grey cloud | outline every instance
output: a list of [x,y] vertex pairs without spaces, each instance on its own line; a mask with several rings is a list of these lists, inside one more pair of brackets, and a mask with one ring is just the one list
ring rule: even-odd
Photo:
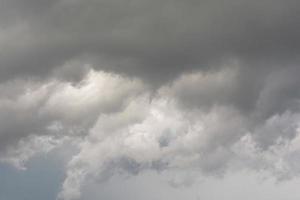
[[[189,82],[179,88],[179,97],[185,105],[192,106],[197,104],[204,108],[208,109],[214,104],[225,104],[236,107],[243,111],[264,110],[260,117],[267,118],[278,111],[283,112],[287,109],[297,107],[297,85],[298,61],[297,57],[299,49],[298,38],[298,3],[294,1],[242,1],[231,0],[223,1],[216,0],[196,2],[191,0],[183,2],[177,1],[138,1],[134,0],[122,1],[96,1],[92,0],[84,1],[63,1],[39,2],[31,0],[21,3],[17,1],[4,1],[3,10],[14,10],[18,19],[15,23],[10,22],[2,28],[0,36],[1,53],[0,82],[20,77],[56,77],[63,80],[79,82],[84,76],[86,69],[82,66],[87,63],[93,68],[141,78],[152,86],[158,87],[187,73],[199,72],[212,79],[206,78],[207,82]],[[215,78],[215,72],[220,70],[219,76],[224,76],[222,82],[218,82]],[[229,65],[238,65],[237,70],[232,72],[226,71]],[[276,89],[271,89],[274,82],[280,86]],[[207,84],[199,88],[197,84]],[[285,77],[292,79],[287,83]],[[35,9],[41,12],[30,12]],[[4,16],[3,20],[11,19]],[[227,74],[221,75],[222,71]]]
[[283,68],[274,68],[271,70],[264,70],[264,72],[246,69],[245,70],[244,65],[238,62],[231,62],[225,65],[222,69],[209,72],[201,72],[184,74],[169,85],[161,88],[159,93],[170,97],[176,99],[181,107],[188,110],[197,109],[208,111],[216,106],[221,105],[238,109],[244,116],[249,118],[250,125],[254,126],[274,115],[278,114],[280,115],[287,111],[296,113],[299,112],[299,80],[298,76],[299,72],[299,67],[292,66]]
[[286,68],[285,68],[278,71],[272,72],[267,76],[265,81],[265,85],[260,92],[257,102],[257,108],[262,114],[268,116],[273,115],[277,113],[282,113],[288,110],[292,112],[299,112],[299,101],[300,95],[299,86],[300,82],[298,76],[300,69],[299,67]]
[[281,115],[275,115],[270,118],[261,126],[257,127],[255,131],[254,132],[254,137],[258,143],[259,147],[266,149],[275,144],[279,141],[284,142],[293,140],[298,134],[299,122],[299,113],[295,114],[288,112],[286,112]]
[[[294,1],[238,1],[234,0],[220,1],[216,0],[195,2],[191,0],[182,2],[178,1],[138,1],[134,0],[122,1],[96,1],[92,0],[84,1],[65,1],[47,2],[31,1],[21,2],[14,1],[3,8],[8,10],[13,9],[21,16],[18,20],[2,29],[2,40],[1,45],[6,47],[1,54],[1,80],[22,75],[34,75],[49,74],[52,68],[56,68],[72,58],[84,55],[88,57],[95,57],[100,60],[95,67],[129,75],[141,77],[155,84],[165,82],[172,79],[182,72],[195,69],[209,69],[210,63],[217,63],[232,57],[236,57],[248,63],[250,68],[260,69],[256,65],[268,65],[267,68],[272,68],[272,63],[292,64],[297,63],[297,56],[299,51],[298,36],[298,3]],[[114,60],[109,66],[101,66],[101,60]],[[31,12],[36,10],[41,12]]]
[[[292,140],[297,134],[297,125],[299,109],[299,80],[298,76],[299,72],[299,67],[294,67],[278,68],[262,73],[246,70],[238,63],[234,63],[225,66],[223,69],[208,73],[201,72],[183,75],[169,86],[162,87],[160,93],[176,100],[179,106],[185,110],[191,111],[197,109],[208,112],[216,107],[221,106],[237,109],[243,119],[242,125],[244,132],[253,132],[257,141],[263,149],[267,148],[276,142],[278,138]],[[226,136],[229,136],[231,130],[228,123],[223,128]],[[219,137],[216,147],[222,143]],[[229,127],[229,134],[225,131]],[[235,119],[237,125],[239,120]],[[239,132],[237,128],[234,132]],[[270,131],[268,126],[272,127]]]
[[[76,143],[79,150],[67,166],[66,178],[59,197],[70,199],[80,196],[80,189],[86,177],[110,177],[115,171],[123,170],[135,175],[146,169],[164,170],[173,169],[196,169],[208,175],[221,175],[236,163],[255,170],[269,169],[277,175],[296,175],[300,170],[296,167],[298,147],[295,143],[299,134],[299,57],[299,20],[300,2],[289,0],[223,0],[184,1],[154,0],[56,0],[52,1],[40,0],[1,0],[0,8],[0,152],[5,153],[17,145],[32,137],[61,137],[69,135],[82,137],[82,141]],[[245,137],[252,138],[248,149],[243,147]],[[293,151],[285,150],[285,145],[294,147]],[[242,145],[238,152],[233,148]]]

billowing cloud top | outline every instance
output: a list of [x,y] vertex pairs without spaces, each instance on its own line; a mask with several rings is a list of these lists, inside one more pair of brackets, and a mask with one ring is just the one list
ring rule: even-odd
[[[58,150],[65,161],[65,176],[56,198],[66,200],[81,199],[85,184],[92,180],[96,182],[106,181],[115,174],[124,173],[134,175],[150,170],[175,173],[182,170],[197,172],[205,176],[219,176],[241,170],[266,171],[279,180],[297,177],[299,173],[300,129],[300,69],[298,56],[300,52],[299,27],[300,2],[289,0],[203,0],[199,1],[191,0],[179,1],[157,0],[0,0],[0,162],[11,164],[19,169],[26,169],[26,163],[37,155]],[[189,185],[190,181],[177,182],[173,180],[169,183],[175,187],[181,184]]]

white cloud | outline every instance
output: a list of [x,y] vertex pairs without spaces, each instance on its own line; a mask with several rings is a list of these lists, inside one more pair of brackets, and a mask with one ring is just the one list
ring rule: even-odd
[[[96,180],[101,181],[106,180],[114,174],[121,172],[136,174],[147,169],[162,171],[177,170],[188,170],[211,176],[223,176],[227,171],[249,169],[247,170],[259,171],[263,170],[269,172],[279,179],[291,172],[298,173],[296,168],[290,169],[295,164],[288,159],[296,154],[289,150],[292,146],[290,142],[298,136],[299,114],[287,112],[280,115],[275,115],[260,123],[253,129],[252,115],[248,115],[231,106],[214,105],[209,109],[186,109],[179,106],[177,97],[167,92],[169,88],[164,88],[156,95],[151,97],[145,94],[132,98],[129,104],[124,109],[117,112],[100,115],[87,136],[79,145],[79,153],[73,157],[67,168],[67,175],[58,198],[69,200],[80,198],[82,187],[88,180]],[[267,143],[271,144],[265,149],[261,149],[261,144]],[[284,135],[285,131],[291,135]],[[190,184],[190,180],[185,183]]]
[[70,82],[62,82],[54,80],[43,82],[35,82],[17,81],[14,83],[10,82],[5,85],[1,85],[1,90],[9,94],[6,89],[8,86],[21,94],[5,95],[0,98],[0,122],[1,128],[0,132],[1,144],[1,160],[14,160],[15,165],[23,166],[19,160],[20,159],[25,161],[36,152],[40,152],[48,149],[47,145],[43,145],[37,146],[38,141],[43,141],[60,140],[67,136],[83,136],[88,133],[90,127],[92,127],[98,116],[107,113],[113,113],[123,109],[130,99],[142,92],[144,88],[143,84],[137,80],[130,80],[119,76],[101,72],[90,71],[82,82],[72,86]]

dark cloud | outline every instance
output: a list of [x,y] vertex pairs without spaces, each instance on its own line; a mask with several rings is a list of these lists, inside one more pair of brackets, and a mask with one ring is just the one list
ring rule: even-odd
[[[195,69],[209,69],[212,63],[216,66],[225,59],[235,57],[249,63],[249,67],[258,70],[264,64],[263,68],[272,68],[272,63],[280,63],[295,64],[299,53],[298,2],[290,0],[284,2],[267,0],[259,1],[234,0],[218,1],[219,0],[197,2],[192,0],[184,1],[138,1],[134,0],[120,1],[97,1],[93,0],[81,1],[41,1],[29,0],[27,1],[3,1],[2,10],[14,11],[15,23],[10,22],[11,16],[3,17],[3,24],[8,24],[2,30],[1,43],[4,47],[1,53],[1,80],[5,80],[22,75],[38,75],[47,74],[54,68],[58,67],[72,58],[84,55],[98,60],[94,67],[126,74],[141,77],[155,84],[164,82],[172,79],[182,72]],[[110,64],[103,66],[104,61]]]
[[[185,105],[192,106],[196,104],[206,107],[216,104],[226,104],[237,107],[243,111],[252,112],[263,104],[264,113],[259,115],[266,117],[290,107],[296,107],[298,78],[294,75],[298,72],[298,56],[299,52],[298,3],[294,1],[272,1],[268,0],[258,1],[238,1],[234,0],[220,1],[215,0],[197,2],[190,0],[184,2],[176,1],[138,1],[134,0],[120,1],[116,0],[112,1],[36,1],[32,0],[23,2],[15,1],[2,1],[4,11],[3,24],[7,24],[1,29],[0,43],[2,47],[0,57],[0,82],[20,77],[57,77],[62,80],[73,81],[80,81],[86,72],[85,63],[89,63],[92,68],[114,72],[129,76],[136,76],[157,87],[184,74],[200,70],[204,73],[213,74],[217,71],[235,65],[232,60],[239,62],[238,70],[235,77],[223,77],[223,83],[213,79],[204,86],[197,87],[199,83],[190,82],[183,86],[179,95]],[[280,72],[287,74],[290,83],[285,82],[286,78],[281,78]],[[268,91],[273,83],[280,84],[278,88]],[[15,20],[11,22],[11,14]],[[223,76],[233,76],[229,73]]]
[[[298,146],[294,144],[299,134],[300,81],[299,76],[300,31],[299,22],[300,3],[292,0],[201,0],[172,1],[168,0],[28,0],[0,0],[0,160],[19,151],[4,155],[15,146],[24,146],[28,138],[55,137],[59,140],[71,134],[79,150],[67,166],[66,178],[59,197],[66,199],[80,198],[81,186],[87,177],[107,178],[120,169],[135,175],[146,169],[164,170],[173,169],[197,169],[204,174],[221,175],[235,163],[248,160],[240,165],[256,170],[269,169],[277,175],[289,176],[300,173],[296,166]],[[31,155],[39,147],[27,145]],[[291,145],[294,149],[281,152],[285,145]],[[83,139],[79,142],[75,140],[78,135]],[[281,161],[285,164],[289,170],[281,166]]]

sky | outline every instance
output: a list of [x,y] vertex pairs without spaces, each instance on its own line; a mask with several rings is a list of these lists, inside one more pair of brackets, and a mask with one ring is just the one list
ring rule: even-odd
[[300,168],[300,38],[300,2],[291,0],[118,0],[0,0],[0,200],[186,200],[299,200]]

